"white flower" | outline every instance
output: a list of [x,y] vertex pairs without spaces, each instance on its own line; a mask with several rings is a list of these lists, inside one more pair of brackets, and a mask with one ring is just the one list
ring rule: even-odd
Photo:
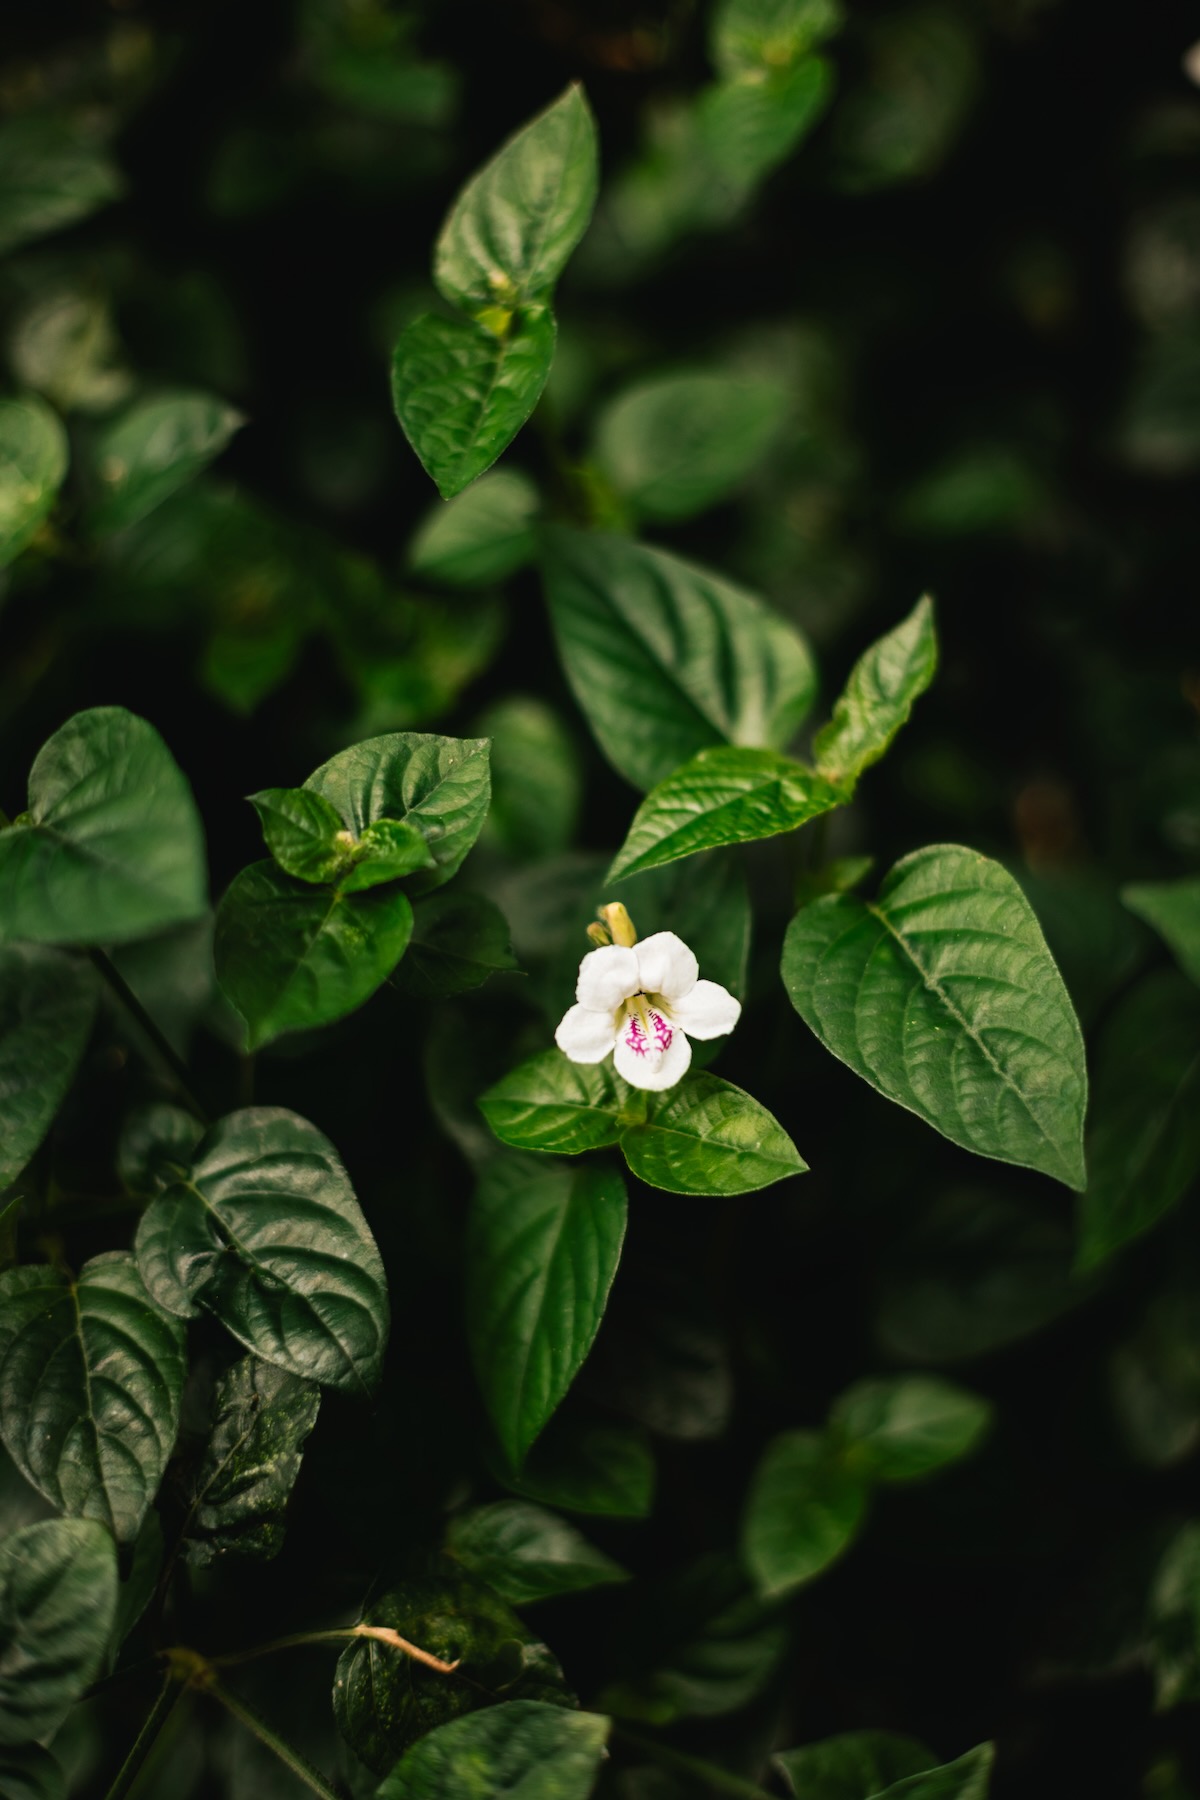
[[731,1032],[740,1015],[740,1003],[718,983],[698,979],[698,958],[676,934],[663,930],[631,946],[615,943],[593,950],[582,958],[576,992],[577,1003],[568,1009],[556,1031],[556,1043],[573,1062],[597,1063],[613,1050],[615,1071],[636,1088],[660,1090],[674,1086],[686,1072],[692,1058],[689,1038],[710,1039]]

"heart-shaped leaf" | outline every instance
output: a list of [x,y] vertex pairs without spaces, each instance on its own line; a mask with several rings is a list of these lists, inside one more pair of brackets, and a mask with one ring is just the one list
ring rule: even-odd
[[87,1044],[96,1005],[96,985],[91,965],[52,949],[30,945],[0,945],[0,1115],[5,1123],[0,1144],[0,1190],[8,1187],[38,1147],[57,1112]]
[[0,568],[15,559],[28,544],[52,508],[68,467],[69,449],[66,432],[57,415],[41,399],[31,396],[22,400],[0,400]]
[[0,1746],[27,1745],[51,1736],[101,1668],[113,1622],[117,1599],[117,1569],[113,1541],[106,1529],[91,1520],[41,1522],[15,1532],[0,1545]]
[[592,1793],[611,1723],[606,1717],[533,1701],[511,1701],[450,1722],[427,1734],[400,1760],[378,1790],[378,1800],[585,1800]]
[[608,1063],[575,1064],[556,1049],[539,1053],[502,1078],[480,1098],[479,1105],[497,1138],[514,1148],[574,1154],[616,1143],[626,1120],[627,1090]]
[[318,1386],[251,1356],[241,1359],[220,1377],[214,1394],[212,1430],[193,1483],[182,1533],[187,1561],[201,1565],[228,1554],[266,1560],[276,1555],[283,1541],[285,1508],[299,1472],[304,1443],[315,1425],[320,1399]]
[[588,1541],[575,1527],[556,1514],[530,1502],[513,1499],[476,1507],[452,1519],[446,1545],[452,1555],[515,1607],[546,1598],[628,1580],[627,1572]]
[[779,1434],[767,1447],[754,1474],[742,1522],[742,1555],[759,1591],[764,1597],[780,1597],[813,1579],[849,1548],[864,1521],[869,1489],[865,1477],[849,1468],[825,1434],[809,1431],[792,1431]]
[[266,845],[279,868],[295,879],[313,883],[326,883],[333,880],[344,858],[344,846],[337,843],[337,834],[345,830],[341,817],[333,806],[320,795],[306,789],[271,788],[248,797],[260,819]]

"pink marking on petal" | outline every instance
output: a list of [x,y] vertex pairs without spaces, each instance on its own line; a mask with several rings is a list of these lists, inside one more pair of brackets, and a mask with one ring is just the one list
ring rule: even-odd
[[640,1017],[630,1014],[625,1033],[624,1043],[634,1053],[641,1056],[653,1053],[662,1054],[668,1050],[673,1040],[674,1032],[662,1014],[651,1008],[647,1009],[652,1035],[648,1042]]

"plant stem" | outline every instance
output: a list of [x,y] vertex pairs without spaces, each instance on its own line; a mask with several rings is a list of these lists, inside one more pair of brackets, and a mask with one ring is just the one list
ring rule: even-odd
[[184,1098],[200,1120],[208,1124],[208,1113],[193,1091],[187,1067],[147,1012],[106,953],[94,948],[88,953],[95,967],[138,1026],[149,1039],[159,1056],[169,1069]]
[[166,1722],[185,1691],[184,1684],[169,1672],[157,1698],[122,1766],[107,1792],[106,1800],[121,1800],[127,1794]]
[[322,1800],[341,1800],[341,1796],[305,1760],[300,1754],[277,1735],[271,1727],[239,1699],[216,1681],[208,1681],[205,1689],[235,1718],[255,1735],[307,1787]]
[[361,1623],[355,1626],[292,1634],[266,1642],[247,1650],[210,1658],[213,1667],[228,1667],[254,1660],[284,1649],[325,1642],[346,1642],[360,1637],[383,1643],[439,1673],[452,1674],[459,1666],[457,1662],[446,1662],[406,1640],[389,1627],[372,1626]]
[[757,1785],[719,1766],[648,1739],[614,1724],[613,1736],[631,1748],[638,1750],[663,1766],[693,1776],[718,1792],[738,1797],[742,1800],[776,1800]]

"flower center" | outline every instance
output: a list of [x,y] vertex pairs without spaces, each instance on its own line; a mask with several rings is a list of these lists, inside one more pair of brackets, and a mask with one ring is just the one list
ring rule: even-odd
[[626,1047],[639,1056],[664,1053],[670,1048],[674,1033],[663,1014],[649,1003],[644,995],[638,994],[627,1002],[627,1021],[623,1035]]

